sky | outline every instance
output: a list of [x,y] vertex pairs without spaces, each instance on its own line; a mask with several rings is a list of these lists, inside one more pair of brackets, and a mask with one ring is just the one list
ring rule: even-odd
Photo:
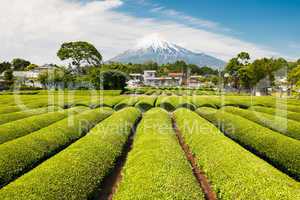
[[37,0],[0,0],[0,11],[0,61],[9,61],[16,57],[26,58],[36,64],[59,63],[56,53],[63,42],[80,40],[87,41],[93,44],[107,60],[133,47],[140,39],[153,34],[159,35],[164,39],[196,52],[208,54],[227,61],[241,51],[248,51],[252,58],[271,57],[283,57],[289,60],[300,59],[300,0],[187,0],[93,0],[49,0],[45,1]]

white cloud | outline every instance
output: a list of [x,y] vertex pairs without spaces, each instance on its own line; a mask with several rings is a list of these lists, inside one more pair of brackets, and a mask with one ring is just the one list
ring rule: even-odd
[[173,21],[159,20],[151,18],[138,18],[120,12],[113,9],[122,5],[121,0],[94,1],[83,4],[75,1],[61,0],[50,0],[46,1],[36,0],[1,0],[0,3],[1,10],[0,15],[0,26],[2,29],[0,32],[0,60],[10,60],[15,57],[23,57],[39,64],[51,62],[57,62],[56,53],[61,43],[65,41],[81,40],[88,41],[94,44],[103,55],[106,60],[134,46],[137,39],[149,34],[158,33],[162,35],[169,40],[195,51],[205,52],[212,55],[226,60],[243,50],[250,52],[254,57],[269,56],[277,56],[277,53],[260,46],[231,37],[215,33],[199,28],[195,28],[179,23]]
[[172,9],[168,9],[164,7],[160,6],[159,6],[152,8],[150,11],[154,13],[160,14],[172,18],[170,19],[180,20],[190,24],[194,26],[198,26],[204,28],[213,29],[217,29],[225,31],[229,31],[231,29],[225,28],[227,29],[220,27],[221,26],[217,23],[212,21],[196,18],[193,17],[177,11]]

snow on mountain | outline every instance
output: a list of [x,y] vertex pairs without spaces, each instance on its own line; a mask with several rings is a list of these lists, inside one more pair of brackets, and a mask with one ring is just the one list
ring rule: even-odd
[[182,60],[190,64],[195,64],[199,66],[199,67],[204,66],[209,66],[215,68],[223,68],[227,64],[223,61],[214,57],[207,55],[203,53],[196,53],[162,39],[155,35],[144,38],[138,42],[138,43],[134,48],[123,53],[109,60],[113,62],[130,63],[144,63],[150,61],[156,62],[159,64],[173,63],[178,60]]

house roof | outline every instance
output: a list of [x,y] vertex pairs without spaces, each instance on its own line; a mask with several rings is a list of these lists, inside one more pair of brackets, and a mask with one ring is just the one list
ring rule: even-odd
[[168,75],[171,77],[179,77],[183,76],[183,73],[169,73]]
[[133,73],[128,75],[132,76],[142,76],[142,74],[138,73]]

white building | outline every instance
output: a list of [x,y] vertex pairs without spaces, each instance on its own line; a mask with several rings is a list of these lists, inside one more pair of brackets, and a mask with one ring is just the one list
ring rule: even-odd
[[148,86],[157,87],[169,87],[174,86],[172,87],[180,86],[182,83],[182,74],[180,73],[170,73],[169,76],[163,77],[156,77],[156,71],[154,70],[145,70],[144,73],[143,77],[144,79],[144,85]]
[[[38,80],[39,74],[44,71],[53,69],[53,66],[51,65],[44,65],[29,71],[13,71],[13,75],[17,82],[21,83],[23,85],[35,87],[42,87],[41,83]],[[0,77],[4,77],[4,73],[6,72],[3,72],[0,76]]]
[[143,85],[143,75],[138,73],[136,73],[128,75],[130,76],[130,79],[127,83],[130,88],[135,88]]
[[200,82],[202,81],[198,80],[204,77],[202,76],[190,76],[188,82],[188,84],[187,84],[189,88],[199,88],[205,86],[205,84],[203,83]]

